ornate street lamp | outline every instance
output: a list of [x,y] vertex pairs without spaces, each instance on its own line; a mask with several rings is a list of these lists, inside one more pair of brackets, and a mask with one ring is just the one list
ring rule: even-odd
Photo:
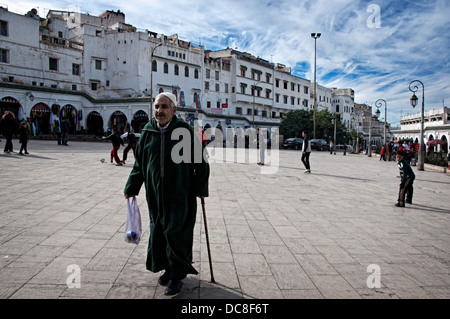
[[[418,170],[423,171],[424,169],[424,158],[425,154],[424,149],[424,139],[423,141],[424,132],[424,85],[421,81],[417,80],[413,80],[409,85],[409,89],[412,93],[413,91],[413,96],[411,97],[410,102],[413,108],[415,108],[417,104],[418,100],[418,98],[415,94],[415,92],[417,92],[419,88],[418,86],[420,84],[422,87],[422,106],[421,117],[420,136],[419,140],[420,146],[419,144],[418,161]],[[413,83],[416,83],[417,85],[413,85]]]
[[[369,144],[368,153],[368,157],[372,157],[372,123],[373,117],[371,112],[370,118],[369,135]],[[379,110],[379,106],[376,105],[377,109],[375,113],[375,117],[378,119],[381,113]]]
[[317,90],[316,71],[316,66],[317,46],[317,39],[320,38],[321,34],[322,33],[311,33],[311,37],[314,38],[315,42],[315,46],[314,65],[314,96],[313,125],[314,129],[313,136],[314,140],[316,137],[316,119],[317,99]]
[[378,109],[378,113],[379,111],[379,106],[380,108],[383,104],[382,103],[383,101],[385,108],[384,125],[384,138],[383,143],[385,147],[386,148],[387,148],[386,139],[387,120],[387,102],[383,99],[378,99],[375,103],[375,104]]

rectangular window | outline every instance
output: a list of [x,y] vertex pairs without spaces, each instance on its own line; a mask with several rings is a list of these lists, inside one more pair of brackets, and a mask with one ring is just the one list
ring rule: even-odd
[[3,63],[9,63],[9,51],[4,49],[0,49],[0,62]]
[[101,70],[102,68],[102,61],[100,60],[95,60],[95,69],[97,70]]
[[215,91],[218,92],[220,91],[220,85],[219,84],[215,84]]
[[58,59],[54,58],[51,58],[50,56],[49,61],[49,70],[56,71],[58,71]]
[[209,79],[210,79],[210,69],[206,69],[206,78]]
[[6,21],[0,20],[0,35],[4,36],[8,36],[8,22]]
[[306,85],[304,88],[304,94],[308,94],[308,88]]
[[79,76],[80,74],[80,65],[78,64],[72,64],[72,74],[75,75]]
[[215,71],[215,80],[219,80],[219,71]]
[[205,90],[209,90],[209,82],[205,82]]
[[240,107],[236,107],[236,115],[242,115],[242,108]]
[[95,91],[98,89],[98,83],[94,82],[91,82],[91,88],[94,92]]

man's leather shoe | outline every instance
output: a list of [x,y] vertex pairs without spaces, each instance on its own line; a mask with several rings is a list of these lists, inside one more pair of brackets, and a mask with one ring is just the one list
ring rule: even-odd
[[169,271],[165,271],[165,272],[158,280],[159,284],[163,286],[167,286],[170,280],[170,275]]
[[170,296],[172,296],[177,294],[180,292],[182,285],[182,281],[180,280],[170,280],[168,286],[165,291],[165,295]]

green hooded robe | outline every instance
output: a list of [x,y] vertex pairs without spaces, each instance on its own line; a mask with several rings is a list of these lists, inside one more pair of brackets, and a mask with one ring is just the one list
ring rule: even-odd
[[[209,164],[204,160],[202,145],[197,140],[194,144],[195,135],[192,128],[186,123],[174,116],[169,124],[168,128],[162,132],[157,126],[157,121],[153,118],[143,129],[136,150],[135,163],[127,182],[123,193],[133,196],[137,196],[143,183],[145,185],[150,221],[150,235],[148,245],[146,268],[154,273],[165,269],[170,271],[174,279],[182,279],[188,274],[199,274],[192,265],[193,230],[195,225],[197,206],[197,197],[202,196],[208,197]],[[176,155],[184,155],[185,162],[177,163],[172,158],[172,149]],[[180,137],[180,132],[185,134]]]

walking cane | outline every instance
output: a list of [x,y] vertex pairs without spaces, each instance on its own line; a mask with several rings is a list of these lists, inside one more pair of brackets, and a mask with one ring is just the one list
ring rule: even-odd
[[215,283],[213,272],[211,256],[210,248],[208,231],[207,224],[206,216],[205,203],[204,198],[201,198],[201,203],[203,212],[205,231],[207,246],[209,262],[210,267],[211,279],[211,283]]

